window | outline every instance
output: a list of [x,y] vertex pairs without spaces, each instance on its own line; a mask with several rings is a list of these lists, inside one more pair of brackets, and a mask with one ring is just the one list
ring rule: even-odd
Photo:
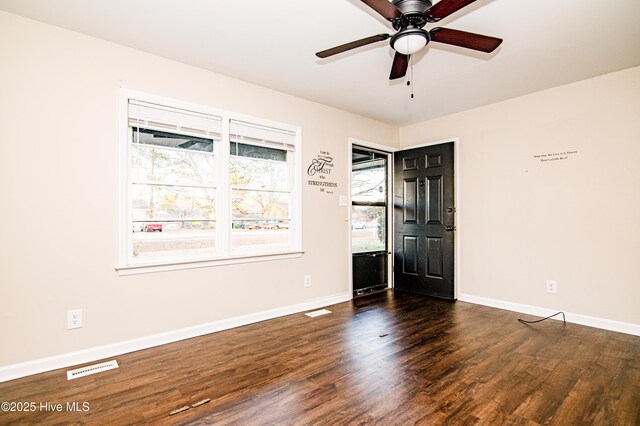
[[300,240],[298,151],[299,129],[255,119],[236,119],[232,113],[210,113],[207,109],[123,92],[123,106],[126,111],[126,128],[123,132],[122,226],[120,248],[120,269],[139,266],[191,263],[299,252]]
[[291,245],[291,204],[293,196],[293,178],[292,174],[295,148],[295,134],[232,120],[230,124],[230,164],[229,173],[230,179],[233,227],[231,239],[231,251],[238,252],[268,248],[287,247]]
[[387,208],[387,154],[382,153],[354,146],[352,156],[352,253],[364,253],[382,251],[386,251],[387,234],[386,230],[387,222],[386,214]]

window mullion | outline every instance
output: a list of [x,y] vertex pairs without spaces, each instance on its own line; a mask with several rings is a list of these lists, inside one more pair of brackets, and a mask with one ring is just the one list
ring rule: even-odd
[[230,151],[229,120],[226,116],[222,121],[222,137],[221,142],[215,145],[216,153],[216,176],[217,198],[217,218],[218,220],[216,228],[217,240],[217,245],[220,249],[219,255],[227,258],[230,254],[231,226],[231,189],[229,183]]

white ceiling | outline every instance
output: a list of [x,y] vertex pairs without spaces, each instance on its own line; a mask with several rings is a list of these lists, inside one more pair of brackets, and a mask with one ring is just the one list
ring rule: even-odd
[[413,100],[405,79],[389,82],[388,77],[394,53],[386,41],[322,60],[315,57],[314,52],[379,33],[394,33],[388,22],[359,0],[181,0],[0,0],[0,9],[97,37],[280,91],[394,124],[407,125],[622,69],[640,65],[640,0],[556,0],[543,2],[532,0],[479,0],[436,25],[504,38],[503,45],[490,55],[455,47],[433,43],[413,57]]

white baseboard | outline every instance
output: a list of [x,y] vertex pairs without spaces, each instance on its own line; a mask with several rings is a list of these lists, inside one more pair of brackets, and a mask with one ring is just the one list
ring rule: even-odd
[[[521,304],[495,299],[487,298],[466,294],[458,294],[458,300],[460,301],[512,311],[542,317],[546,317],[558,312],[557,310]],[[623,333],[640,336],[640,325],[595,317],[567,312],[565,313],[567,323],[568,322]],[[562,316],[552,317],[556,320],[561,320]]]
[[347,301],[352,299],[352,293],[343,293],[337,295],[316,299],[301,303],[284,307],[217,321],[209,323],[172,331],[88,349],[25,362],[6,366],[0,368],[0,382],[7,381],[31,375],[66,367],[92,362],[103,359],[199,336],[267,320],[283,316],[312,310]]

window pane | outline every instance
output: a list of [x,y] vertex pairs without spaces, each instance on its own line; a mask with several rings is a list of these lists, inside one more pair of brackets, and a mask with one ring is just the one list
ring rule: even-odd
[[177,186],[168,186],[132,184],[132,216],[134,223],[152,220],[215,220],[215,190],[208,188],[192,188]]
[[356,206],[352,206],[352,252],[356,253],[374,251],[382,251],[386,250],[386,244],[385,240],[386,236],[385,228],[386,224],[386,207]]
[[202,154],[197,152],[185,150],[168,150],[139,145],[133,145],[132,150],[132,178],[134,182],[148,181],[155,182],[161,182],[169,184],[214,185],[214,156],[210,154]]
[[235,156],[230,159],[230,182],[232,186],[252,188],[280,189],[284,190],[289,189],[290,185],[289,178],[289,167],[287,163],[264,160],[258,160]]
[[150,221],[146,222],[133,222],[132,252],[134,259],[154,259],[191,257],[210,257],[215,254],[216,246],[216,223],[212,221]]
[[352,175],[352,202],[385,202],[386,198],[386,177],[385,173],[386,167],[386,159],[377,159],[353,164]]
[[177,148],[186,150],[197,151],[213,152],[213,140],[204,138],[154,130],[137,127],[133,129],[133,135],[132,144],[142,144],[159,146],[164,147]]
[[266,250],[290,246],[291,240],[290,221],[281,220],[277,221],[255,220],[251,221],[247,220],[239,221],[234,220],[231,235],[231,242],[233,251],[252,251],[258,249]]
[[236,156],[249,158],[270,160],[274,161],[285,162],[287,161],[287,150],[265,147],[235,142],[230,142],[230,151],[232,156]]
[[289,219],[290,194],[266,191],[232,190],[232,215],[233,219]]

